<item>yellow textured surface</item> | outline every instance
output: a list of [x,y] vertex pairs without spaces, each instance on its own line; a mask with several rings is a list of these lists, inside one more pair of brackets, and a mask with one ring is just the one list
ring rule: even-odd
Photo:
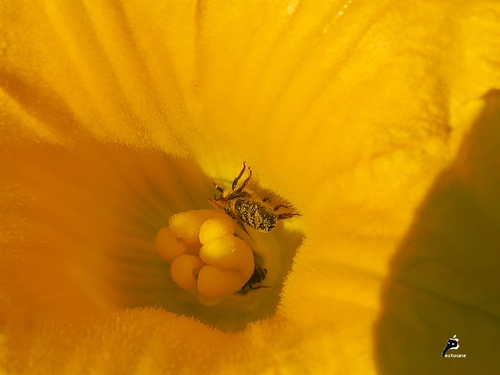
[[[500,227],[500,94],[490,90],[500,88],[500,4],[497,0],[368,1],[173,1],[19,1],[0,3],[0,179],[0,370],[8,374],[100,373],[175,374],[499,374],[498,343],[500,332],[500,293],[498,288]],[[296,221],[305,235],[276,314],[234,334],[208,327],[196,320],[149,307],[169,286],[153,246],[157,231],[171,214],[204,207],[213,192],[208,176],[232,179],[244,160],[258,173],[261,185],[289,199],[303,216]],[[439,357],[448,337],[460,337],[460,350],[468,358],[451,360]],[[174,296],[163,304],[176,303]]]

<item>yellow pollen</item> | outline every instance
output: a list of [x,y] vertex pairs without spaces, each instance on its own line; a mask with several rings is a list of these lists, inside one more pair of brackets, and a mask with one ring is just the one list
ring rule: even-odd
[[252,251],[244,241],[239,238],[232,235],[226,235],[226,236],[215,239],[204,244],[200,251],[200,258],[206,263],[210,264],[229,270],[240,271],[246,279],[245,282],[249,279],[253,272],[254,268],[254,259]]
[[174,236],[193,246],[200,246],[199,235],[200,229],[203,223],[209,219],[214,218],[218,218],[221,220],[227,219],[227,215],[223,213],[212,210],[195,210],[174,214],[169,220],[169,228]]
[[191,291],[197,291],[199,303],[208,306],[212,306],[218,303],[225,297],[240,291],[253,274],[255,263],[253,252],[245,242],[234,235],[235,227],[234,221],[226,214],[212,210],[195,210],[175,214],[169,220],[169,227],[160,229],[156,238],[156,247],[160,256],[171,265],[170,271],[172,279],[180,288]]

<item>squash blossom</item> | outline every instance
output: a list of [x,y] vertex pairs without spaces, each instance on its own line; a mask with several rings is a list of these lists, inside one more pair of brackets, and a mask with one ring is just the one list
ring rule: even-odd
[[218,1],[31,1],[3,1],[0,10],[0,374],[499,374],[498,341],[500,334],[500,90],[500,4],[497,0],[463,1],[352,0]]

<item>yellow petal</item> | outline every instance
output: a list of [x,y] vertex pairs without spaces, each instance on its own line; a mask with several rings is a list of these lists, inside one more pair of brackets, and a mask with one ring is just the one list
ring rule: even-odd
[[[409,363],[415,361],[415,373],[425,371],[431,366],[441,373],[455,368],[460,373],[472,373],[479,367],[483,373],[495,372],[498,366],[493,343],[500,333],[498,318],[500,314],[500,291],[496,287],[500,265],[500,255],[498,251],[500,216],[500,181],[498,170],[500,159],[500,133],[496,125],[500,122],[500,93],[497,91],[488,95],[483,102],[485,108],[461,147],[453,164],[439,175],[418,212],[416,219],[395,253],[382,292],[382,304],[375,332],[377,355],[383,370],[393,374],[404,370]],[[443,359],[440,355],[448,340],[455,334],[460,340],[460,346],[454,354],[466,354],[466,359]],[[393,342],[398,342],[400,346],[394,347]]]
[[[498,210],[497,101],[488,97],[486,111],[468,137],[474,115],[462,116],[492,88],[500,87],[499,6],[496,0],[464,3],[456,0],[418,3],[404,1],[176,2],[83,3],[15,1],[0,4],[1,51],[0,68],[0,171],[2,199],[1,231],[0,315],[4,325],[0,358],[6,372],[17,373],[133,372],[150,374],[181,373],[424,373],[492,373],[499,315],[495,284],[499,258],[491,244],[497,243]],[[154,250],[154,236],[172,214],[203,207],[211,194],[209,177],[232,179],[244,159],[253,167],[260,185],[292,201],[303,217],[283,225],[292,232],[300,229],[307,235],[284,289],[277,313],[272,307],[261,316],[268,316],[238,333],[220,332],[193,319],[165,312],[183,299],[173,291],[165,298],[168,270]],[[461,338],[461,349],[470,354],[466,362],[443,362],[439,355],[446,340],[456,334]],[[212,323],[217,327],[221,316],[237,321],[215,306]],[[248,297],[247,310],[255,310],[257,295]],[[275,262],[292,258],[294,254],[278,252]],[[280,244],[286,240],[279,234],[268,241]],[[157,304],[163,309],[134,309]]]

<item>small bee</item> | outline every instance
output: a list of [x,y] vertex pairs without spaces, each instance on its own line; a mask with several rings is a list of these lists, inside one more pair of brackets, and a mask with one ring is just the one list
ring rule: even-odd
[[249,175],[238,188],[238,184],[246,169],[246,164],[243,162],[243,167],[239,174],[234,180],[232,184],[232,188],[230,192],[226,191],[212,180],[215,187],[221,194],[220,198],[208,199],[208,202],[220,210],[225,212],[234,219],[239,226],[248,234],[245,224],[260,232],[270,232],[276,225],[278,221],[296,216],[301,216],[297,213],[285,213],[277,214],[276,211],[280,208],[287,208],[290,206],[282,205],[278,205],[271,209],[262,203],[269,202],[269,198],[265,198],[262,202],[254,200],[251,194],[244,190],[248,184],[252,176],[252,171],[248,167]]
[[246,294],[251,289],[255,290],[256,289],[263,288],[267,288],[271,286],[259,286],[255,287],[254,285],[259,283],[261,282],[266,278],[267,274],[267,269],[263,267],[259,266],[255,266],[254,271],[252,275],[245,285],[241,288],[241,293]]

